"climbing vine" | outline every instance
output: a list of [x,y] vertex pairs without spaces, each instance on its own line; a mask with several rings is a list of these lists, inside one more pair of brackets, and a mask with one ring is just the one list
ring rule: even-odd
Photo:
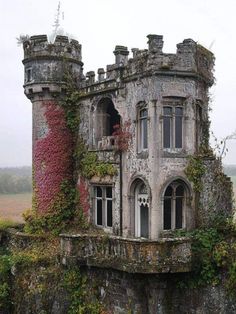
[[80,162],[81,173],[84,177],[89,179],[94,176],[104,177],[106,175],[111,175],[111,176],[115,175],[117,171],[116,170],[113,164],[105,162],[102,162],[98,161],[98,157],[96,153],[94,152],[86,152]]
[[185,169],[185,173],[188,179],[193,183],[194,189],[197,192],[201,192],[202,188],[202,183],[201,179],[205,172],[205,167],[201,156],[197,155],[194,155],[189,157],[188,164],[186,168]]
[[211,228],[196,229],[191,232],[180,232],[179,235],[184,236],[188,236],[192,238],[192,246],[193,272],[190,274],[185,276],[185,280],[178,281],[177,285],[182,288],[192,288],[203,287],[207,285],[217,285],[221,283],[223,279],[228,294],[232,297],[236,297],[236,247],[235,243],[236,239],[236,226],[233,222],[232,218],[226,216],[218,215],[211,219],[213,219]]

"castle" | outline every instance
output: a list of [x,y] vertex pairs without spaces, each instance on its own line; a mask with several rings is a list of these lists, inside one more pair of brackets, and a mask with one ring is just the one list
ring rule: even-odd
[[209,104],[208,90],[214,81],[213,73],[214,57],[212,53],[191,39],[186,39],[177,45],[177,52],[173,54],[163,52],[163,37],[159,35],[148,35],[148,49],[133,49],[131,59],[127,47],[117,45],[114,51],[115,63],[107,66],[106,70],[99,68],[96,75],[92,70],[84,75],[80,44],[75,40],[70,40],[65,36],[57,36],[54,43],[49,43],[45,34],[31,37],[24,42],[25,94],[31,101],[33,106],[33,163],[37,202],[37,210],[41,213],[46,212],[56,197],[61,183],[64,179],[70,180],[74,175],[75,165],[72,160],[74,142],[67,124],[64,107],[59,104],[61,96],[65,95],[65,71],[69,70],[77,93],[76,108],[79,119],[77,131],[88,152],[92,153],[97,162],[111,170],[102,173],[98,171],[86,176],[79,169],[76,179],[80,191],[82,204],[89,221],[111,235],[116,235],[125,238],[156,240],[167,237],[170,232],[178,229],[190,230],[200,225],[209,218],[212,213],[222,210],[222,203],[226,212],[233,210],[229,193],[232,183],[223,175],[223,183],[215,179],[214,170],[218,162],[215,158],[206,154],[202,160],[204,170],[200,179],[203,188],[197,190],[186,174],[190,156],[202,155],[208,148],[209,126],[208,116]]

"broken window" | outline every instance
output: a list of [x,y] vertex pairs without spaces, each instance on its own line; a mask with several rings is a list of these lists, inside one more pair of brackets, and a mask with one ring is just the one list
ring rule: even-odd
[[110,227],[112,227],[113,221],[113,204],[112,191],[112,187],[110,186],[96,186],[95,188],[94,186],[95,198],[95,224],[99,226]]
[[115,131],[114,126],[119,125],[120,125],[120,116],[116,109],[115,108],[113,103],[111,99],[109,98],[102,98],[98,103],[94,122],[95,124],[95,143],[97,144],[105,137],[111,137]]
[[184,183],[180,181],[174,181],[166,188],[164,196],[164,210],[163,229],[165,230],[178,229],[182,229],[184,226],[184,208],[185,204],[186,194]]
[[177,106],[164,106],[163,111],[163,147],[166,149],[181,149],[183,146],[183,107]]
[[138,114],[138,151],[140,152],[148,149],[148,112],[147,108],[140,108]]

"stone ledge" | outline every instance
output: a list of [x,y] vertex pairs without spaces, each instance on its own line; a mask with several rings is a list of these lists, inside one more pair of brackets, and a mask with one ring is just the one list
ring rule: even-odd
[[191,272],[191,240],[187,238],[164,239],[157,241],[153,241],[145,239],[129,239],[116,236],[74,234],[76,235],[61,234],[61,262],[65,265],[77,264],[105,268],[111,268],[131,273],[168,273]]

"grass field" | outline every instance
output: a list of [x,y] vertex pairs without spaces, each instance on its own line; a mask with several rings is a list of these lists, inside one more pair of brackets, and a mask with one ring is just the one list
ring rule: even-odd
[[32,194],[30,193],[25,193],[23,194],[8,194],[0,195],[0,218],[14,220],[12,221],[21,222],[23,221],[22,215],[21,217],[23,211],[28,208],[31,208],[31,204]]

